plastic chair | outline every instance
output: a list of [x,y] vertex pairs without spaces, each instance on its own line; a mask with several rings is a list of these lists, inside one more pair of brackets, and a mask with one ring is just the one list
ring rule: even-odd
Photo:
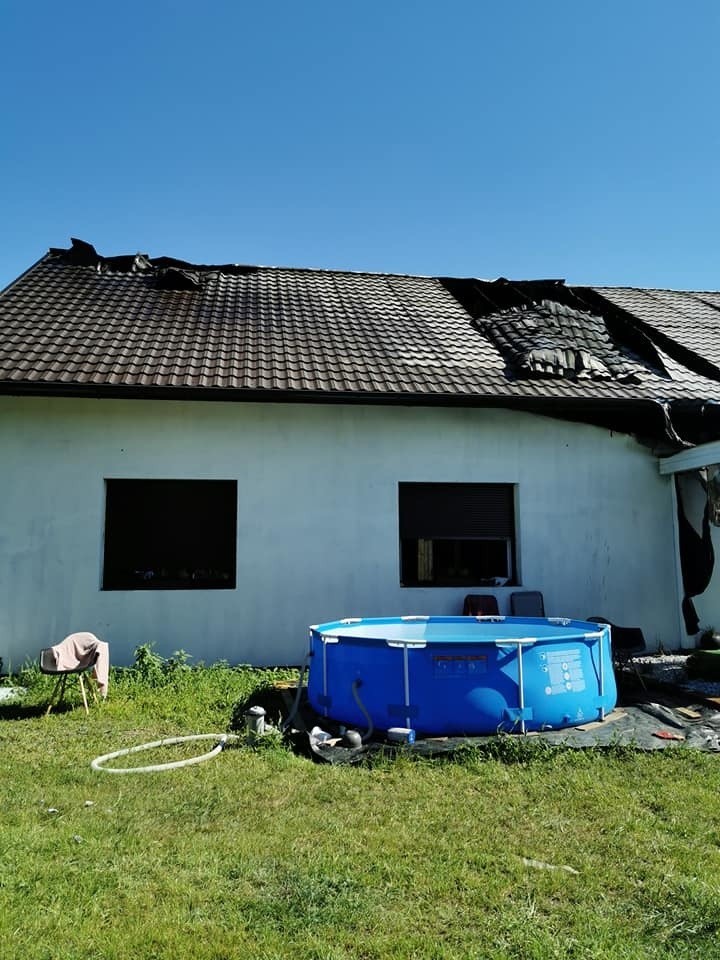
[[545,617],[543,594],[539,591],[521,591],[510,594],[510,603],[511,615],[525,617]]
[[463,616],[493,616],[499,614],[498,602],[494,595],[466,595],[463,607]]
[[[39,670],[44,674],[57,676],[57,680],[50,697],[45,717],[51,712],[56,695],[57,695],[56,707],[63,700],[68,676],[74,675],[78,677],[85,713],[89,714],[88,704],[83,675],[94,668],[99,654],[96,654],[92,661],[85,665],[68,670],[58,670],[52,648],[45,648],[40,651],[39,660]],[[97,704],[98,700],[94,685],[90,684],[90,688],[94,699]]]
[[635,627],[622,627],[614,624],[605,618],[597,616],[587,617],[588,622],[607,624],[611,629],[611,645],[612,659],[616,674],[620,674],[628,670],[633,672],[644,689],[646,688],[644,680],[635,663],[634,658],[643,654],[646,650],[646,643],[641,628]]

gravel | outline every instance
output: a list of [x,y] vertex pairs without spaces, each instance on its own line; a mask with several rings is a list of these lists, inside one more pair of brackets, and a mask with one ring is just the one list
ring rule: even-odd
[[685,666],[689,654],[670,654],[668,655],[647,655],[633,658],[632,662],[636,665],[642,674],[660,682],[678,686],[685,690],[706,696],[715,697],[720,697],[720,682],[691,679],[687,677]]

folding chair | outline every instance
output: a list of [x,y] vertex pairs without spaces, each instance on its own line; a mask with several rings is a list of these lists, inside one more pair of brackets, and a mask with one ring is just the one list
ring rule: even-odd
[[498,602],[494,595],[466,595],[463,607],[463,616],[491,616],[499,614]]
[[[77,675],[84,707],[86,714],[89,714],[88,704],[83,675],[94,668],[99,654],[96,654],[92,661],[87,664],[73,669],[61,670],[57,668],[54,654],[52,648],[45,648],[40,651],[39,662],[39,670],[44,674],[56,676],[57,680],[50,697],[45,717],[51,712],[56,695],[58,700],[54,703],[58,707],[64,697],[67,680],[68,676]],[[96,704],[98,701],[95,686],[91,682],[90,689]]]
[[510,601],[511,615],[525,617],[545,617],[543,594],[539,591],[522,591],[520,592],[513,592],[510,596]]

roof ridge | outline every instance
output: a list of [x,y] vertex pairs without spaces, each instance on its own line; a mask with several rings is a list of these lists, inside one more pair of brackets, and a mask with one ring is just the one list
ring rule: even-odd
[[[123,254],[106,256],[98,253],[93,245],[76,238],[71,238],[71,248],[51,248],[37,262],[59,262],[64,265],[81,266],[105,266],[112,273],[133,273],[152,268],[197,271],[204,273],[226,273],[231,275],[245,271],[254,272],[258,270],[316,274],[366,276],[371,277],[438,280],[438,277],[424,274],[330,268],[326,267],[292,266],[261,264],[224,263],[216,264],[198,263],[164,255],[153,257],[146,253]],[[139,259],[142,269],[137,270],[134,265]],[[128,267],[119,265],[127,261]]]
[[588,288],[599,291],[602,290],[622,290],[643,292],[650,293],[654,292],[663,293],[698,294],[708,294],[706,293],[720,294],[720,288],[716,289],[695,289],[664,287],[648,287],[624,285],[617,285],[605,284],[601,285],[585,284],[570,284],[571,288],[577,289],[582,288]]
[[426,274],[419,274],[378,271],[314,267],[306,267],[256,264],[257,269],[290,272],[297,272],[329,274],[334,276],[339,274],[344,275],[377,277],[382,278],[396,278],[438,280],[437,276]]

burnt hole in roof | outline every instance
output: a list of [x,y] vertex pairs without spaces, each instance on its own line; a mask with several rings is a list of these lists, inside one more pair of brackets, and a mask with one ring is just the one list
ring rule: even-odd
[[158,289],[169,290],[196,290],[202,287],[203,282],[199,271],[192,271],[175,267],[157,269],[155,283]]
[[532,377],[554,377],[603,381],[638,382],[638,373],[623,357],[611,341],[602,317],[576,310],[551,300],[544,300],[539,303],[500,311],[475,321],[476,326],[495,344],[516,375]]
[[50,256],[63,262],[70,265],[83,266],[97,266],[98,262],[102,259],[93,245],[84,241],[75,238],[71,238],[71,247],[66,249],[64,248],[50,248],[49,251]]
[[502,278],[492,281],[473,279],[442,278],[441,283],[473,318],[474,324],[497,348],[508,365],[508,373],[521,378],[539,377],[638,383],[645,371],[670,378],[656,347],[632,319],[585,288],[568,287],[563,280],[513,281]]
[[76,266],[93,266],[100,274],[148,274],[156,277],[156,285],[159,289],[176,290],[195,290],[201,287],[205,274],[214,273],[242,276],[257,273],[259,267],[236,264],[208,265],[196,264],[170,257],[150,258],[147,254],[141,253],[107,257],[100,255],[92,244],[76,238],[71,238],[71,248],[50,248],[49,254],[52,259],[64,264]]

